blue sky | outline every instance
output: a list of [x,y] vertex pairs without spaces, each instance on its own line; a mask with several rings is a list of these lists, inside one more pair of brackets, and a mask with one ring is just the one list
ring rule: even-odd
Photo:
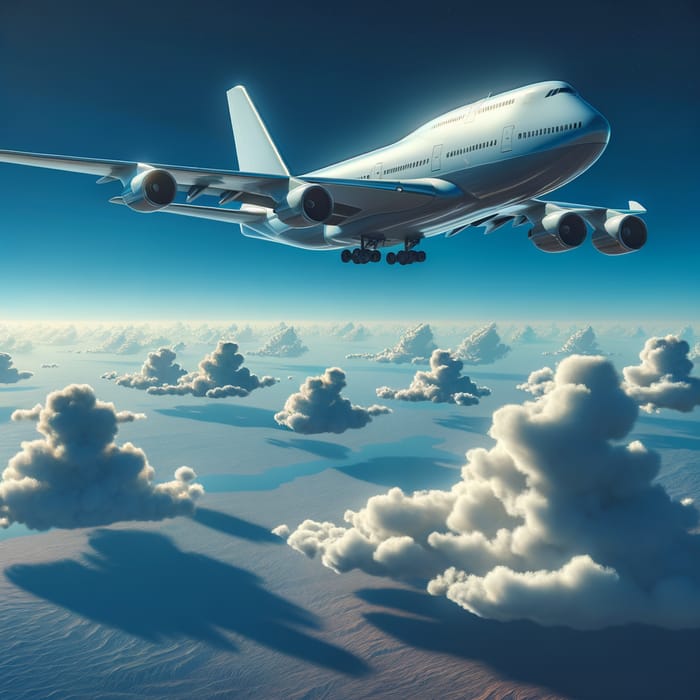
[[155,214],[144,217],[106,203],[114,188],[95,186],[90,177],[2,165],[0,174],[3,216],[0,279],[0,317],[6,319],[303,318],[344,319],[487,318],[697,321],[700,292],[697,271],[700,248],[696,222],[698,93],[693,86],[698,67],[697,10],[691,2],[672,2],[650,9],[631,3],[450,4],[439,12],[408,2],[399,6],[359,2],[342,9],[333,3],[218,4],[200,13],[190,3],[154,1],[139,7],[138,18],[121,6],[77,0],[68,6],[41,0],[0,8],[0,146],[11,149],[222,168],[236,165],[224,91],[235,84],[245,84],[291,170],[299,173],[389,143],[437,114],[488,94],[543,79],[566,79],[610,119],[613,138],[604,156],[588,173],[554,195],[554,199],[620,206],[634,198],[648,207],[649,243],[638,255],[607,259],[588,246],[565,255],[545,255],[528,244],[525,227],[484,237],[478,229],[450,240],[427,240],[428,263],[407,268],[341,266],[335,253],[306,252],[244,239],[233,226]]

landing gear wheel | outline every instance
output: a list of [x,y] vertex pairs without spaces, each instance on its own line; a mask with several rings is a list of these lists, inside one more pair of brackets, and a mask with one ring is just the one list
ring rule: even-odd
[[361,262],[361,252],[362,252],[359,248],[355,248],[352,252],[351,257],[353,263],[356,264],[360,264]]
[[393,252],[388,252],[386,256],[386,260],[387,264],[392,265],[396,264],[396,254]]
[[416,250],[411,250],[409,251],[408,252],[408,263],[411,264],[418,261],[418,254]]
[[375,249],[371,251],[371,255],[370,259],[372,263],[377,263],[381,261],[381,253],[380,251]]
[[341,253],[341,261],[344,263],[349,263],[352,259],[352,252],[348,249],[344,249]]
[[419,263],[425,262],[427,256],[425,251],[419,250],[421,251],[416,251],[417,258],[417,262],[421,262]]
[[371,258],[371,251],[366,249],[361,249],[360,254],[360,262],[361,264],[365,264],[369,262]]
[[397,253],[396,259],[400,265],[404,265],[408,264],[410,259],[409,258],[408,251],[402,250]]

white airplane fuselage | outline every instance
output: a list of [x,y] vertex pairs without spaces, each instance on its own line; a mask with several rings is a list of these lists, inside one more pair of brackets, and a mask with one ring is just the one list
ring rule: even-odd
[[245,235],[309,249],[333,249],[356,245],[361,236],[383,246],[453,232],[496,213],[505,207],[549,193],[576,178],[593,164],[606,149],[611,130],[606,119],[564,82],[549,80],[486,98],[451,111],[425,124],[398,142],[301,176],[322,183],[323,178],[366,181],[385,181],[393,187],[405,181],[417,185],[423,182],[443,189],[450,188],[453,196],[436,198],[418,209],[411,207],[404,211],[378,212],[344,225],[325,224],[301,229],[291,229],[273,213],[263,222],[240,227]]

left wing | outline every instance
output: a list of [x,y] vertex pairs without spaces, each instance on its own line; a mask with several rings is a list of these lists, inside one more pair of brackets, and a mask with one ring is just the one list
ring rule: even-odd
[[[87,174],[98,177],[98,184],[119,181],[126,188],[137,175],[152,169],[167,171],[175,181],[178,190],[186,193],[186,204],[170,204],[160,210],[165,212],[229,221],[236,220],[231,213],[241,210],[223,209],[224,204],[234,202],[275,210],[285,199],[291,190],[307,184],[318,184],[327,189],[334,201],[333,215],[327,223],[337,225],[378,213],[391,213],[420,207],[437,198],[451,198],[465,195],[454,184],[435,178],[408,181],[362,180],[347,180],[309,176],[294,177],[288,175],[241,172],[111,160],[93,159],[0,150],[0,162]],[[203,195],[218,197],[219,207],[191,206],[192,201]],[[241,223],[252,220],[247,214],[241,214]],[[124,203],[117,197],[109,201]],[[254,216],[261,216],[258,210]]]

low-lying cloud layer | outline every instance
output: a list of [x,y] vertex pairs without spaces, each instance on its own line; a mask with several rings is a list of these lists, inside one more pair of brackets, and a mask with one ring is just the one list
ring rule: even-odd
[[9,462],[0,479],[0,526],[7,527],[14,522],[23,523],[32,529],[45,530],[54,527],[69,528],[98,526],[124,520],[155,520],[193,513],[195,501],[202,493],[202,487],[194,482],[196,475],[190,467],[181,467],[175,471],[173,482],[153,484],[155,472],[143,451],[130,443],[119,446],[114,442],[119,423],[130,422],[144,416],[126,411],[117,412],[113,404],[98,401],[91,386],[74,384],[48,395],[45,406],[38,404],[32,410],[15,410],[11,419],[37,421],[37,430],[43,438],[23,443],[21,449]]
[[12,357],[8,354],[0,351],[0,383],[7,384],[16,383],[22,380],[31,378],[34,373],[27,371],[19,371],[14,367]]
[[510,347],[502,343],[494,322],[476,330],[464,339],[455,352],[457,356],[463,360],[465,364],[476,365],[493,363],[510,352]]
[[481,397],[490,395],[491,391],[486,387],[477,386],[468,376],[462,376],[463,362],[452,355],[449,351],[437,349],[432,354],[430,358],[430,371],[417,371],[408,389],[392,389],[386,386],[377,388],[376,393],[379,398],[409,401],[430,401],[436,403],[451,403],[465,406],[478,404]]
[[690,412],[700,404],[700,378],[690,376],[694,364],[689,358],[690,348],[688,342],[673,335],[662,337],[653,337],[647,340],[640,355],[641,365],[624,367],[625,390],[633,398],[648,412],[664,408],[685,412]]
[[429,324],[422,323],[406,330],[402,335],[397,343],[393,348],[386,348],[378,353],[359,353],[346,355],[346,359],[357,358],[368,359],[378,362],[403,364],[411,362],[415,364],[426,363],[433,351],[437,349],[433,339],[433,334]]
[[[699,513],[689,501],[674,502],[655,480],[660,468],[660,456],[637,441],[623,443],[638,416],[638,404],[626,394],[611,362],[603,357],[566,357],[544,383],[532,378],[530,383],[539,387],[539,398],[496,410],[489,433],[496,443],[491,449],[470,449],[461,479],[449,491],[429,490],[407,495],[398,488],[369,499],[365,507],[345,513],[346,526],[306,519],[288,537],[287,544],[340,573],[357,568],[373,574],[427,581],[429,593],[445,596],[476,615],[502,620],[529,619],[544,625],[567,625],[582,629],[637,622],[676,628],[700,626],[700,535],[691,533],[699,524]],[[284,537],[289,531],[282,525],[275,531]]]
[[164,347],[149,353],[139,373],[121,375],[116,378],[116,384],[123,386],[145,390],[151,387],[171,385],[176,384],[182,376],[188,374],[179,364],[175,362],[176,354],[173,350]]
[[159,395],[179,395],[192,394],[199,397],[222,398],[233,396],[246,397],[252,390],[273,385],[277,380],[270,376],[259,377],[243,366],[244,358],[238,351],[238,345],[233,342],[219,341],[214,352],[206,356],[199,364],[199,371],[181,375],[176,384],[166,384],[162,386],[151,386],[147,388],[148,393]]
[[279,330],[278,329],[262,348],[255,352],[250,353],[255,355],[279,357],[297,357],[308,351],[308,347],[304,346],[294,327],[290,326],[282,326]]
[[342,390],[346,385],[345,374],[341,368],[327,368],[322,376],[308,377],[297,393],[290,395],[285,404],[284,409],[275,415],[277,424],[284,425],[298,433],[308,434],[329,432],[334,433],[342,433],[349,429],[362,428],[370,422],[374,416],[391,413],[391,409],[378,405],[366,407],[355,405],[340,395]]

